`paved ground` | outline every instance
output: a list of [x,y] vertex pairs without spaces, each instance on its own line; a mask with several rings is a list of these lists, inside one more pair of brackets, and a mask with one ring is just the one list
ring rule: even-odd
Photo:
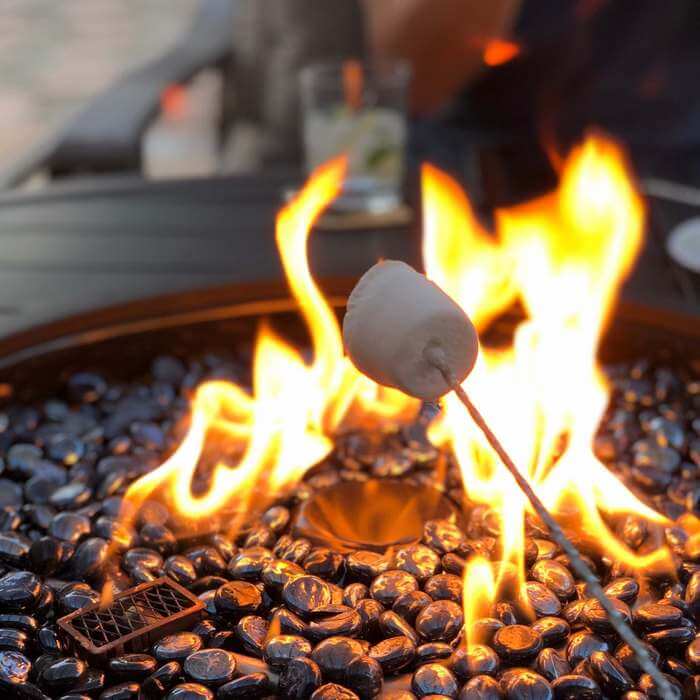
[[164,50],[188,24],[200,0],[0,0],[0,165],[9,162],[43,135],[59,124],[90,97],[108,85],[117,75]]

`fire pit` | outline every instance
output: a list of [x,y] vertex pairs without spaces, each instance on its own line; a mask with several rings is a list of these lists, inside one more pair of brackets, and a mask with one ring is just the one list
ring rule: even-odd
[[[566,560],[469,432],[465,420],[445,439],[455,407],[420,406],[350,375],[333,331],[349,285],[333,284],[337,296],[322,300],[303,262],[309,220],[333,193],[327,170],[298,209],[285,210],[277,236],[297,303],[273,294],[223,307],[102,328],[86,337],[64,337],[5,361],[3,379],[14,391],[3,413],[2,530],[0,534],[0,683],[22,697],[72,696],[206,698],[266,697],[323,698],[442,696],[468,698],[620,697],[636,688],[655,698],[653,683],[567,566]],[[597,413],[581,402],[577,423],[549,436],[549,402],[557,401],[556,416],[569,411],[553,389],[545,392],[537,412],[519,413],[504,441],[541,424],[537,451],[546,463],[528,457],[529,443],[516,451],[532,477],[611,595],[675,686],[696,698],[700,682],[700,648],[694,627],[700,619],[700,400],[698,328],[669,317],[648,317],[636,309],[620,310],[599,348],[610,389]],[[197,595],[206,615],[175,632],[125,646],[110,632],[114,653],[88,654],[74,634],[76,620],[88,639],[90,621],[129,596],[132,586],[163,585],[163,575],[184,593],[182,607]],[[489,361],[509,356],[501,350],[537,337],[521,338],[523,318],[537,318],[537,299],[525,292],[515,312],[490,309],[475,314]],[[579,464],[576,494],[547,476],[574,454]],[[470,244],[481,269],[505,264],[495,245],[477,237]],[[522,407],[516,388],[497,385],[505,412]],[[569,380],[577,401],[589,396],[578,383],[588,370],[573,357],[582,374]],[[585,501],[591,481],[609,491]],[[461,199],[448,185],[441,207]],[[457,299],[480,291],[450,287]],[[261,316],[266,318],[253,350],[251,343]],[[581,426],[591,426],[590,441],[576,434]],[[578,322],[567,315],[561,334]],[[594,441],[595,455],[578,450]],[[509,307],[518,296],[507,289]]]

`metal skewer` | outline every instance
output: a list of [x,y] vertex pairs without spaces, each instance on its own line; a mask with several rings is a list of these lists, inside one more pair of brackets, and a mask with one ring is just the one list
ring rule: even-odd
[[584,580],[592,596],[597,599],[609,616],[610,622],[619,635],[633,650],[642,669],[653,678],[662,697],[666,700],[674,700],[677,696],[667,679],[654,663],[642,643],[605,593],[598,580],[583,560],[577,549],[566,536],[559,525],[540,500],[526,479],[518,469],[506,451],[452,373],[440,348],[430,347],[424,353],[426,360],[440,372],[447,383],[465,406],[470,415],[500,459],[509,471],[556,542],[568,556],[572,567],[579,577]]

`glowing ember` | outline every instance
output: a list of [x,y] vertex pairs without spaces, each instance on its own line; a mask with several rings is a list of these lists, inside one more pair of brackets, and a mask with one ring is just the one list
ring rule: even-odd
[[[496,215],[496,236],[489,236],[476,221],[465,197],[447,176],[427,166],[423,170],[424,222],[424,258],[428,276],[452,295],[470,315],[482,333],[491,319],[519,300],[526,316],[516,329],[511,348],[484,348],[477,366],[464,386],[550,509],[560,514],[563,523],[618,561],[635,570],[659,564],[668,557],[663,549],[641,557],[627,548],[610,531],[600,514],[636,513],[659,523],[663,518],[641,503],[595,458],[591,447],[594,434],[608,401],[608,391],[594,357],[619,286],[639,250],[643,226],[643,208],[626,171],[622,155],[615,146],[599,137],[591,138],[565,161],[560,187],[553,195]],[[483,615],[483,597],[494,599],[514,564],[518,572],[524,572],[524,520],[527,508],[525,499],[454,396],[449,395],[443,419],[432,426],[431,439],[438,444],[450,443],[459,461],[469,499],[489,506],[498,518],[501,534],[501,567],[487,578],[483,560],[472,562],[465,576],[465,600],[472,601]],[[467,605],[467,619],[476,619]]]

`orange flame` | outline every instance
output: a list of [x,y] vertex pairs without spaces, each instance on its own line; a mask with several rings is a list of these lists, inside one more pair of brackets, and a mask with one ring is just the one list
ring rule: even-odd
[[[519,299],[526,317],[516,328],[511,348],[483,348],[477,365],[464,386],[547,506],[619,561],[638,570],[666,560],[666,550],[642,556],[628,549],[613,535],[601,515],[634,512],[659,523],[663,518],[635,498],[595,457],[590,446],[609,397],[605,381],[595,362],[596,351],[620,284],[638,253],[645,214],[619,149],[600,136],[590,138],[567,158],[558,190],[550,196],[497,214],[495,235],[489,235],[476,220],[466,198],[448,176],[430,167],[423,168],[424,260],[428,276],[458,300],[482,333],[491,319]],[[438,444],[450,443],[457,456],[469,497],[494,509],[500,519],[502,562],[523,572],[525,498],[454,396],[447,396],[444,418],[431,426],[431,439]],[[465,600],[492,596],[504,582],[505,565],[493,577],[480,560],[467,566]],[[467,608],[466,619],[474,619],[474,613]]]
[[[414,415],[418,403],[394,391],[382,389],[359,373],[344,356],[338,320],[313,279],[308,266],[306,247],[312,224],[340,190],[346,168],[345,158],[338,158],[317,171],[303,190],[277,215],[276,238],[288,284],[310,332],[314,360],[307,365],[299,351],[276,334],[266,321],[259,328],[253,360],[253,394],[231,382],[215,381],[202,384],[195,393],[188,432],[176,451],[156,470],[134,483],[125,494],[130,513],[135,513],[145,500],[156,495],[167,502],[173,514],[181,516],[192,529],[199,523],[209,523],[212,515],[224,513],[231,530],[237,528],[243,515],[264,505],[287,487],[298,482],[306,470],[323,459],[333,449],[332,434],[346,420],[398,419]],[[202,461],[210,460],[213,451],[214,464],[207,489],[202,493],[193,492],[193,481]]]

